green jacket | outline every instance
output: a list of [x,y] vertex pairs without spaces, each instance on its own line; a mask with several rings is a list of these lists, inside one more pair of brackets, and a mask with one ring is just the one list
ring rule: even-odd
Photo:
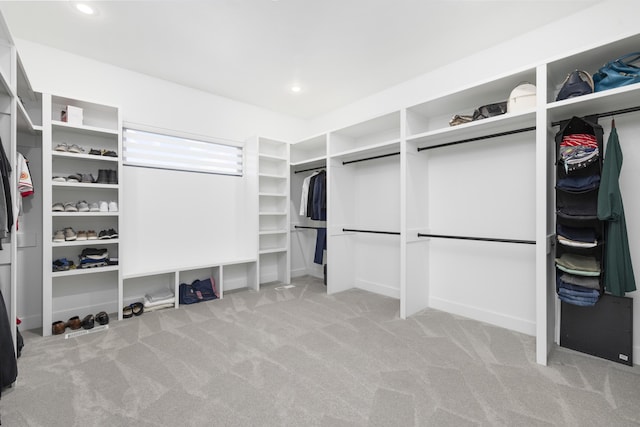
[[619,178],[623,159],[616,128],[612,127],[607,144],[598,196],[598,202],[597,213],[600,220],[606,221],[606,239],[604,261],[604,281],[605,289],[615,296],[624,296],[625,292],[635,291],[636,287],[629,249],[623,203],[619,185]]

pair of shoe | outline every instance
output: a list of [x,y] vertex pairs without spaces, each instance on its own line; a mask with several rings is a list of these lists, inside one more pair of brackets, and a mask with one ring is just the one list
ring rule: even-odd
[[123,318],[130,318],[135,315],[136,316],[140,316],[144,311],[144,306],[141,302],[136,302],[124,307],[123,308]]
[[100,149],[95,149],[91,148],[89,152],[89,154],[94,155],[106,156],[111,157],[117,157],[117,153],[116,152],[112,150]]
[[67,241],[73,241],[77,240],[77,233],[70,227],[68,227],[63,230],[59,230],[55,231],[53,238],[53,242],[60,243]]
[[98,172],[98,176],[95,182],[102,184],[118,184],[117,170],[105,169],[100,169]]
[[62,271],[66,271],[71,269],[75,269],[76,267],[73,261],[69,260],[66,258],[61,258],[56,260],[51,264],[53,264],[52,271],[55,272]]
[[91,230],[85,231],[80,229],[77,233],[76,241],[96,240],[99,238],[98,237],[95,231],[96,230]]
[[54,150],[60,152],[67,152],[79,154],[86,152],[84,148],[76,144],[72,144],[70,145],[66,143],[60,143],[55,146]]
[[64,333],[67,327],[73,330],[76,330],[82,328],[86,330],[94,328],[96,321],[100,325],[105,325],[109,323],[109,316],[105,311],[101,311],[94,316],[90,314],[84,317],[82,322],[78,316],[71,317],[68,322],[58,321],[52,323],[52,335],[58,335]]
[[119,236],[116,230],[112,228],[111,229],[99,231],[101,232],[97,235],[99,240],[110,239],[115,239],[119,237]]
[[52,323],[52,335],[58,335],[64,333],[67,327],[73,330],[81,329],[82,325],[82,322],[78,316],[72,316],[66,323],[62,321],[56,321]]

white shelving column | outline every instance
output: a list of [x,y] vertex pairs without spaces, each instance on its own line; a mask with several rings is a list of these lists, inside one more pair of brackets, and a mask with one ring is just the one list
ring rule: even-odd
[[290,198],[291,239],[290,244],[292,276],[301,276],[308,275],[319,278],[324,277],[323,265],[315,263],[314,259],[317,237],[316,227],[326,227],[326,221],[313,220],[309,217],[300,215],[302,187],[305,178],[316,172],[326,169],[327,163],[327,134],[322,134],[290,145],[290,160],[291,170],[290,181],[291,185]]
[[[119,258],[120,239],[116,237],[91,240],[72,240],[61,242],[52,242],[54,232],[70,227],[76,232],[93,230],[99,237],[102,231],[119,230],[119,218],[123,211],[120,180],[122,169],[121,117],[118,107],[45,94],[43,98],[43,312],[43,335],[50,335],[52,321],[64,320],[76,315],[82,317],[102,311],[117,313],[118,319],[122,318],[122,274],[119,264],[88,268],[79,268],[79,254],[86,248],[107,249],[109,258]],[[86,200],[87,204],[113,201],[117,203],[117,210],[78,212],[52,212],[53,203],[75,203]],[[69,106],[83,109],[83,120],[79,122],[66,122],[61,120],[61,112]],[[76,268],[60,271],[52,271],[53,261],[65,258],[74,263]],[[93,174],[97,182],[71,182],[66,180],[71,174]],[[76,145],[82,148],[84,152],[60,151],[55,149],[59,144]],[[54,176],[61,177],[66,181],[53,180]],[[89,154],[93,149],[95,154]]]
[[258,136],[258,169],[259,243],[259,256],[258,283],[278,282],[288,284],[290,280],[289,227],[289,143],[283,142]]

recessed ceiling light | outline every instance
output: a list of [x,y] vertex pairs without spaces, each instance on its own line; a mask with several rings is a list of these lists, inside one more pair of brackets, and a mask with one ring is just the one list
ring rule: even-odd
[[301,91],[301,87],[297,85],[294,85],[290,88],[292,92],[297,93]]
[[84,3],[76,3],[76,9],[81,12],[87,15],[93,15],[96,13],[95,12],[94,8]]

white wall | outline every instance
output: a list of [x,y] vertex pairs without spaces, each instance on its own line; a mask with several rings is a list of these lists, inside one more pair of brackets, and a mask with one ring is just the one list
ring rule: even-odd
[[[628,35],[636,34],[639,30],[640,2],[615,0],[601,3],[569,18],[555,22],[537,30],[478,53],[375,94],[311,120],[306,137],[359,122],[380,115],[407,107],[481,83],[486,80],[492,80],[503,74],[509,74],[513,71],[531,67],[550,59],[618,39]],[[425,55],[429,54],[428,42],[425,42]]]
[[44,92],[118,106],[122,108],[124,121],[185,132],[242,141],[253,135],[259,135],[286,141],[291,140],[305,130],[305,121],[173,83],[24,40],[17,39],[16,44],[31,83],[36,91]]

